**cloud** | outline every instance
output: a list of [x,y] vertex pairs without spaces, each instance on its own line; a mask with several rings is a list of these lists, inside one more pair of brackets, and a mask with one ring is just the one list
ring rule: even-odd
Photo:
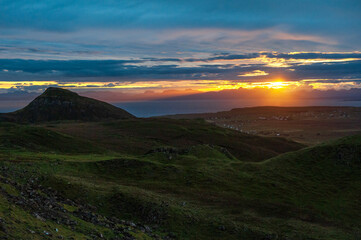
[[122,0],[54,0],[50,1],[34,0],[1,0],[0,5],[0,93],[9,92],[23,96],[21,92],[41,91],[48,86],[61,86],[76,89],[91,89],[98,90],[114,88],[135,89],[158,89],[187,88],[207,90],[237,87],[254,83],[260,85],[281,79],[293,86],[335,89],[360,87],[361,71],[361,20],[360,16],[361,2],[357,0],[342,1],[336,0],[321,1],[307,0],[300,1],[278,0],[273,1],[263,0],[228,1],[210,0],[191,1],[141,0],[126,1]]
[[[0,81],[9,80],[8,77],[19,80],[24,80],[32,75],[33,79],[27,80],[36,80],[37,76],[47,80],[61,79],[65,81],[75,78],[82,78],[86,81],[99,81],[99,78],[116,78],[120,80],[141,79],[165,79],[169,80],[186,79],[238,79],[239,76],[244,77],[267,76],[268,80],[278,75],[282,75],[293,81],[312,78],[316,79],[320,78],[327,79],[356,79],[361,78],[361,58],[360,53],[251,53],[249,54],[222,54],[211,57],[199,58],[146,58],[122,60],[35,60],[13,59],[0,59]],[[321,59],[320,61],[312,62],[315,59]]]
[[13,59],[0,59],[0,81],[57,81],[72,82],[78,81],[87,82],[132,81],[175,80],[203,80],[222,79],[239,81],[241,77],[244,81],[270,81],[281,78],[291,81],[299,81],[305,79],[334,79],[338,81],[349,81],[361,79],[361,60],[359,53],[302,53],[298,54],[292,53],[251,53],[249,54],[224,54],[201,58],[145,58],[122,60],[35,60]]
[[308,78],[319,79],[321,78],[326,79],[339,79],[350,80],[354,79],[356,80],[361,79],[361,59],[356,61],[343,62],[329,63],[317,63],[305,65],[301,65],[294,67],[295,71],[292,75],[297,79],[310,79]]
[[239,55],[239,52],[248,53],[263,51],[289,52],[294,51],[352,51],[359,50],[361,46],[361,19],[359,15],[361,4],[359,0],[340,1],[336,0],[322,1],[290,1],[282,0],[272,1],[264,0],[226,1],[221,3],[217,0],[201,0],[196,2],[188,0],[174,1],[156,0],[152,1],[138,0],[131,1],[97,0],[80,0],[76,1],[64,0],[43,1],[27,0],[2,0],[0,4],[0,49],[3,58],[46,59],[115,59],[137,57],[158,57],[163,56],[167,58],[188,57],[229,51],[231,55]]
[[303,89],[305,88],[297,88],[290,91],[281,91],[273,89],[262,88],[258,88],[246,89],[247,88],[230,89],[219,91],[215,91],[203,93],[199,93],[181,96],[172,97],[167,100],[223,100],[227,99],[242,100],[259,99],[276,98],[290,100],[294,101],[299,100],[316,99],[350,101],[361,101],[361,88],[353,88],[336,90],[332,89],[322,90],[310,88]]
[[196,2],[188,0],[176,1],[155,0],[151,1],[141,0],[123,1],[106,0],[102,1],[92,0],[80,0],[76,1],[64,0],[43,1],[27,0],[3,0],[0,4],[0,26],[10,28],[24,28],[43,29],[53,31],[69,31],[81,28],[102,28],[106,27],[117,28],[151,27],[155,28],[194,27],[207,27],[211,26],[233,28],[256,29],[267,28],[272,26],[288,24],[299,30],[314,30],[323,27],[323,31],[342,29],[346,15],[351,26],[356,26],[360,22],[359,11],[361,4],[356,0],[351,0],[346,2],[337,0],[321,1],[304,0],[300,1],[291,1],[283,0],[271,1],[263,0],[227,1],[220,4],[218,0],[200,0]]
[[[9,51],[3,51],[3,58],[60,59],[64,60],[77,59],[119,59],[122,55],[128,58],[135,57],[162,57],[167,58],[188,57],[200,54],[212,54],[222,52],[232,52],[236,49],[241,49],[248,54],[259,51],[308,51],[318,48],[333,50],[338,48],[338,42],[330,38],[312,34],[291,33],[277,27],[253,30],[214,28],[202,28],[144,29],[110,29],[106,28],[98,29],[83,29],[73,32],[54,32],[29,29],[19,30],[13,30],[3,29],[0,41],[0,46]],[[233,52],[232,55],[242,55]]]
[[245,73],[243,74],[238,75],[238,76],[243,77],[251,77],[262,76],[266,76],[270,74],[266,72],[261,70],[253,70],[255,71]]
[[360,58],[361,60],[361,54],[360,52],[342,53],[332,53],[312,52],[303,52],[301,53],[282,53],[278,54],[270,53],[267,54],[268,57],[280,58],[289,59],[341,59],[356,58]]

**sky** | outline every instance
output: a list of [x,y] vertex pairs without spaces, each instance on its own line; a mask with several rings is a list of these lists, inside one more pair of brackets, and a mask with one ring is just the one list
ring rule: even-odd
[[114,0],[53,0],[49,1],[33,0],[0,0],[0,99],[25,99],[51,86],[63,87],[113,101],[128,101],[152,99],[233,89],[281,89],[289,91],[308,90],[317,94],[321,91],[361,89],[361,0],[250,0],[238,1],[200,0],[196,1],[182,0],[134,0],[130,1]]

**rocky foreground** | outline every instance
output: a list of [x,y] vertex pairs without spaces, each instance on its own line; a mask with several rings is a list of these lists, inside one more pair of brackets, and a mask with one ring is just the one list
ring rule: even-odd
[[[150,239],[173,239],[172,233],[164,235],[166,236],[161,236],[153,232],[154,230],[149,226],[129,221],[121,220],[115,217],[107,217],[96,213],[97,208],[88,204],[83,204],[63,197],[55,190],[49,187],[45,187],[39,184],[41,177],[33,176],[31,172],[5,166],[0,166],[0,195],[9,202],[9,211],[11,211],[10,205],[15,206],[31,214],[35,219],[45,223],[49,221],[69,229],[74,232],[79,232],[86,235],[86,239],[103,239],[107,238],[102,232],[98,231],[96,227],[100,227],[105,231],[112,232],[113,237],[110,239],[136,239],[135,235],[140,233]],[[62,232],[57,228],[50,230],[39,228],[28,228],[27,233],[29,236],[34,235],[40,236],[45,239],[77,239],[74,237],[69,237],[63,236]],[[12,224],[7,222],[5,218],[0,218],[0,233],[2,233],[1,239],[15,239],[12,235],[14,230]],[[84,230],[77,219],[89,223],[95,227],[89,231],[89,228]],[[23,183],[12,180],[15,177],[19,179],[24,179]]]

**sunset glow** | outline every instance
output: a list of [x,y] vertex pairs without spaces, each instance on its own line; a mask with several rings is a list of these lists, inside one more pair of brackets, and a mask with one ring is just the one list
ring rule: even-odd
[[[261,4],[251,1],[242,2],[232,1],[221,3],[213,1],[201,2],[196,6],[187,1],[174,1],[164,4],[157,1],[130,4],[125,7],[121,4],[93,2],[70,7],[66,3],[58,5],[56,0],[50,3],[37,5],[35,1],[0,3],[0,26],[1,30],[0,43],[0,98],[29,96],[43,91],[48,87],[60,87],[101,96],[112,95],[111,99],[150,99],[200,93],[242,89],[259,89],[274,91],[284,92],[305,91],[311,92],[320,90],[326,92],[341,91],[361,91],[361,59],[360,30],[361,22],[357,8],[350,8],[346,5],[340,8],[339,13],[330,13],[327,3],[318,3],[317,7],[301,11],[298,4],[289,2],[285,5],[293,11],[285,11],[273,4]],[[153,14],[147,14],[143,9],[150,9]],[[345,15],[349,18],[336,18]]]
[[277,79],[272,81],[252,81],[248,82],[224,80],[184,80],[173,82],[175,81],[159,81],[119,82],[68,82],[46,81],[13,81],[15,82],[4,81],[0,82],[0,89],[4,91],[12,89],[21,89],[29,87],[44,89],[48,87],[55,86],[71,89],[82,89],[86,90],[101,89],[117,89],[140,93],[150,90],[154,91],[175,90],[191,90],[203,92],[228,90],[241,88],[246,89],[253,89],[257,88],[270,89],[274,89],[293,90],[298,88],[301,89],[318,89],[322,90],[335,89],[342,89],[359,88],[361,86],[351,81],[336,84],[334,83],[328,83],[327,79],[326,81],[308,79],[300,81],[286,81]]

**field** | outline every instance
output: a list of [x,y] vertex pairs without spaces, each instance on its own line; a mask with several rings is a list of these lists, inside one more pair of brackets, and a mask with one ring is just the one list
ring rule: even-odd
[[233,129],[237,131],[254,134],[262,136],[271,136],[287,138],[304,144],[311,145],[321,143],[325,141],[361,133],[361,108],[353,107],[256,107],[252,108],[241,108],[223,112],[203,114],[190,114],[167,116],[176,119],[190,119],[201,118],[209,122],[225,128]]
[[83,122],[57,122],[34,125],[23,125],[8,123],[0,123],[0,147],[1,203],[0,213],[2,233],[16,239],[86,239],[90,238],[123,239],[357,239],[361,237],[360,193],[361,189],[361,139],[359,135],[307,148],[303,145],[278,137],[260,137],[218,127],[200,120],[142,119],[130,119],[87,123]]

